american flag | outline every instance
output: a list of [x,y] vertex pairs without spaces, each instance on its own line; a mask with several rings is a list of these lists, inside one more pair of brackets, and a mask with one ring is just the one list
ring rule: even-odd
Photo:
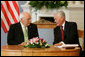
[[1,1],[1,26],[5,33],[7,33],[9,30],[10,24],[13,24],[19,22],[18,18],[19,14],[19,10],[18,1]]

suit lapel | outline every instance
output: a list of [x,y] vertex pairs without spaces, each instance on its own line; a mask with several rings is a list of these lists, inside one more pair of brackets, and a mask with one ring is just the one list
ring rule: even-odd
[[24,41],[24,36],[22,28],[20,23],[20,21],[18,25],[19,31],[20,34],[19,34],[21,38],[20,37],[21,41]]
[[64,33],[64,38],[66,38],[66,35],[68,34],[66,34],[68,30],[68,23],[69,22],[65,21]]
[[[62,41],[62,36],[60,28],[60,26],[59,26],[55,28],[55,34],[57,38],[58,43],[59,42]],[[65,21],[64,33],[64,41],[67,36],[67,34],[66,34],[68,30],[68,23],[69,22]]]
[[31,30],[31,23],[28,27],[28,37],[30,40],[30,35],[32,31]]
[[[66,34],[68,30],[68,23],[69,22],[65,21],[64,33],[64,41],[65,39],[67,34]],[[60,28],[60,25],[58,28],[59,32],[59,36],[61,37],[58,39],[62,41],[62,36]]]
[[57,39],[59,42],[62,41],[61,30],[60,31],[60,26],[58,26],[56,30],[58,31],[56,31],[58,35],[57,34],[58,38]]
[[59,40],[62,41],[62,35],[61,30],[59,25],[59,35],[60,33],[59,37],[60,36]]

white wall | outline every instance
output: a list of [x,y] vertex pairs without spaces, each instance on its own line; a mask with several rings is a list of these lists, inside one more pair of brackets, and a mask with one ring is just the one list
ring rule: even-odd
[[77,23],[78,29],[83,30],[84,30],[84,8],[82,7],[78,7],[80,8],[69,8],[70,12],[69,13],[69,19],[70,17],[69,21],[72,21]]

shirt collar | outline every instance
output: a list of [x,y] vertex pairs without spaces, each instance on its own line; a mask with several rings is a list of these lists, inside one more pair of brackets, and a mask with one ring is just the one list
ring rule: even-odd
[[24,28],[25,26],[20,22],[22,27]]
[[63,28],[63,30],[65,26],[65,22],[62,24]]

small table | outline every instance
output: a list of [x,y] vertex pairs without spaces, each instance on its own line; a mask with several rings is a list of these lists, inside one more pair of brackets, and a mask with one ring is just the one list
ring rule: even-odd
[[24,48],[23,46],[17,45],[8,45],[6,46],[2,46],[1,49],[1,56],[79,56],[80,50],[80,48],[79,47],[75,47],[75,49],[71,49],[57,48],[52,45],[50,48]]

